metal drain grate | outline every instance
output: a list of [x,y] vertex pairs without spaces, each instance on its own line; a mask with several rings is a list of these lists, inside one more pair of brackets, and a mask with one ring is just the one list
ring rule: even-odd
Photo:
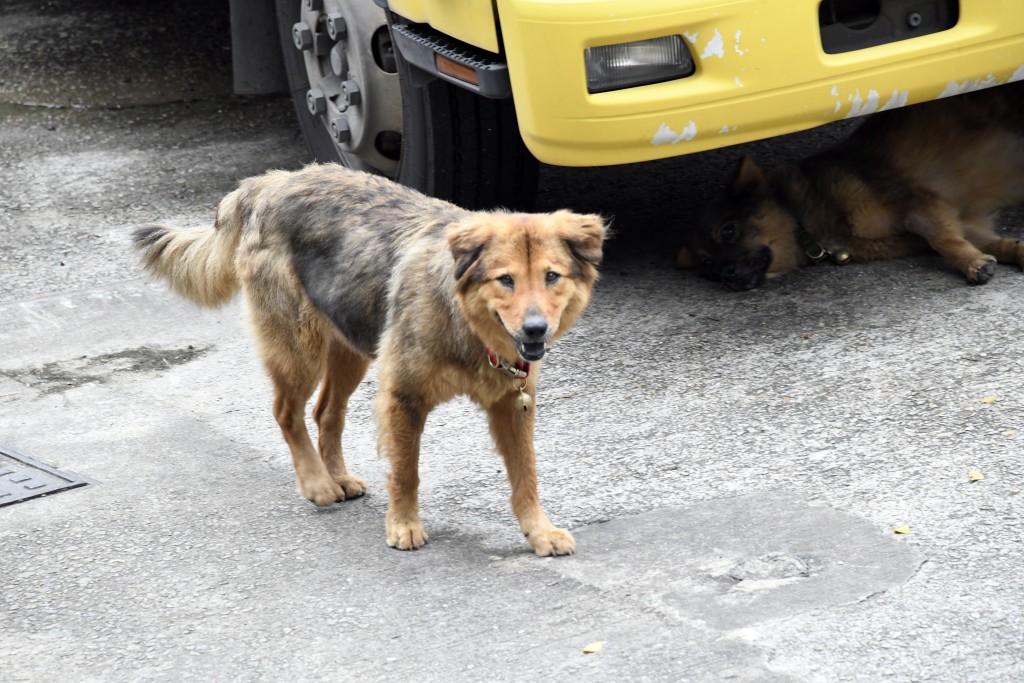
[[87,485],[94,482],[84,477],[71,473],[63,472],[27,456],[20,455],[0,445],[0,507],[59,492]]

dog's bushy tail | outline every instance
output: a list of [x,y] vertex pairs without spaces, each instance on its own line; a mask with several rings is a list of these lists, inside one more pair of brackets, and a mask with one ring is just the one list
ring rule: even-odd
[[219,206],[213,227],[188,228],[153,225],[139,227],[133,233],[134,246],[140,251],[143,268],[150,274],[167,281],[174,291],[200,305],[208,307],[219,307],[231,300],[240,287],[234,262],[242,232],[243,224],[236,191],[228,195]]

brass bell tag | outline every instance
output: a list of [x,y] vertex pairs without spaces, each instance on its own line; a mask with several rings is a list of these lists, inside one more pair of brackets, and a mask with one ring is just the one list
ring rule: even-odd
[[523,412],[529,411],[533,404],[533,399],[530,395],[526,393],[522,387],[518,387],[518,393],[513,401],[516,409]]

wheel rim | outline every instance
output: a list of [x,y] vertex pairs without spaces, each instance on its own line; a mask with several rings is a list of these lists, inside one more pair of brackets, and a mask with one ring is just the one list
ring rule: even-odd
[[343,163],[349,167],[394,177],[398,172],[402,125],[401,92],[384,11],[371,2],[345,2],[341,0],[301,0],[300,21],[293,26],[292,35],[296,49],[301,50],[310,87],[306,95],[307,109],[329,133]]

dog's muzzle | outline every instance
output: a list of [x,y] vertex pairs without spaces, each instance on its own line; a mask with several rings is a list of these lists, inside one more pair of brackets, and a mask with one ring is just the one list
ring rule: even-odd
[[735,291],[745,291],[756,288],[763,283],[772,260],[772,253],[769,247],[764,247],[749,258],[739,262],[731,262],[722,264],[719,271],[719,278],[726,286]]
[[526,343],[517,343],[517,350],[522,359],[528,361],[533,362],[541,360],[546,353],[546,342],[528,342]]
[[515,338],[518,353],[524,360],[533,362],[542,359],[546,352],[546,343],[550,336],[550,329],[545,319],[540,314],[528,314],[522,325],[520,333]]

